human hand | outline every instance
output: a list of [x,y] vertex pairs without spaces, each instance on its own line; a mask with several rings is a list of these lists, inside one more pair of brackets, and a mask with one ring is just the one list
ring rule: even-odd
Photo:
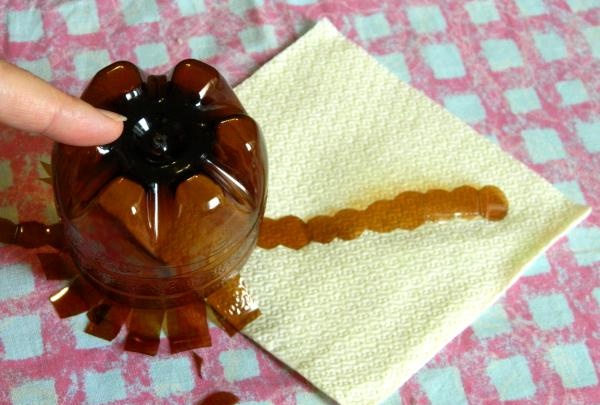
[[20,68],[0,60],[0,123],[22,130],[39,133],[59,142],[79,146],[89,146],[109,143],[118,138],[122,131],[125,117],[109,111],[97,109],[77,98],[62,92],[39,78]]

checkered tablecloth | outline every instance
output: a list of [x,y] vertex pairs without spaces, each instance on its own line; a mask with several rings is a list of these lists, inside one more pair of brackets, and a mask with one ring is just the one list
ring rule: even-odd
[[[182,58],[195,57],[214,65],[235,85],[308,29],[317,20],[326,16],[345,34],[403,79],[446,107],[576,201],[600,208],[600,0],[486,0],[460,1],[424,0],[388,1],[366,0],[325,1],[309,0],[106,0],[0,0],[0,57],[17,64],[75,95],[98,69],[116,60],[131,60],[150,73],[165,72]],[[85,315],[62,321],[56,316],[46,298],[61,285],[44,280],[35,252],[11,246],[0,247],[0,404],[193,404],[215,389],[234,392],[248,405],[302,405],[331,403],[296,374],[240,336],[230,339],[218,328],[212,328],[213,347],[196,351],[205,359],[202,379],[197,375],[190,354],[169,355],[163,345],[157,358],[122,352],[123,334],[112,344],[83,334]],[[452,342],[384,404],[522,404],[600,404],[600,213],[594,211],[590,218],[551,248],[505,296]],[[41,137],[0,127],[0,216],[18,220],[56,221],[50,186],[37,180],[43,174],[39,161],[49,161],[50,141]]]

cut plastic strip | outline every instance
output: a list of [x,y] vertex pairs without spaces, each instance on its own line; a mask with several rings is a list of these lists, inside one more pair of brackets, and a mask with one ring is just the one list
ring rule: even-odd
[[60,224],[47,225],[34,221],[30,221],[16,224],[9,220],[4,218],[0,218],[0,243],[12,244],[28,248],[35,248],[48,245],[60,250],[64,249],[64,243],[62,225]]
[[227,392],[216,392],[211,394],[207,397],[202,400],[198,405],[234,405],[239,403],[239,398],[235,395],[231,393]]
[[125,344],[125,350],[146,354],[151,356],[157,353],[160,341],[160,334],[164,317],[164,310],[160,309],[141,309],[135,308],[131,311],[127,325],[128,333]]
[[227,334],[228,336],[232,337],[240,331],[237,329],[218,313],[215,311],[213,311],[214,319],[221,327]]
[[193,359],[197,374],[201,379],[203,378],[202,373],[202,369],[204,361],[203,358],[194,352],[192,352],[192,359]]
[[257,306],[252,299],[239,275],[237,275],[224,283],[224,285],[206,298],[206,302],[210,305],[214,312],[220,316],[236,330],[240,331],[249,323],[259,317],[261,313]]
[[169,341],[170,349],[171,353],[175,353],[201,347],[207,347],[211,346],[211,341],[206,314],[206,307],[204,301],[197,301],[190,304],[166,310],[166,330]]
[[66,286],[50,297],[51,302],[60,318],[64,318],[77,315],[84,312],[98,304],[102,298],[96,289],[81,277],[77,277]]
[[126,320],[131,310],[130,308],[122,306],[109,299],[103,299],[99,304],[90,310],[87,314],[89,321],[86,327],[85,332],[89,334],[108,341],[112,340],[117,336]]
[[40,163],[45,173],[50,177],[52,177],[52,167],[51,163],[40,161]]
[[37,256],[40,261],[43,272],[48,280],[67,280],[72,278],[79,272],[69,255],[58,253],[39,253]]

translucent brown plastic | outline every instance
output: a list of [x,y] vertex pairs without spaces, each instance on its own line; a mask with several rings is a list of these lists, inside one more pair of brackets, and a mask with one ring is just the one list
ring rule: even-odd
[[70,278],[69,284],[52,296],[51,301],[60,317],[66,317],[87,311],[89,320],[86,332],[111,341],[126,326],[125,349],[154,356],[158,349],[161,329],[166,331],[172,353],[210,345],[205,300],[210,297],[210,305],[230,309],[221,314],[224,323],[238,330],[259,314],[240,281],[238,273],[255,246],[266,198],[266,155],[259,127],[246,113],[228,84],[214,68],[196,60],[187,60],[178,64],[169,75],[147,77],[129,62],[118,62],[100,71],[85,90],[81,98],[97,107],[126,115],[123,134],[113,144],[96,147],[77,147],[55,144],[51,167],[44,166],[51,178],[61,221],[61,226],[46,227],[36,223],[18,225],[0,221],[0,238],[29,247],[49,245],[61,250],[61,254],[39,256],[48,278]]
[[216,392],[209,395],[197,404],[200,405],[234,405],[239,403],[239,398],[235,395],[231,393],[227,392]]
[[84,148],[57,144],[53,153],[52,167],[54,188],[67,242],[79,267],[88,279],[116,301],[142,307],[165,308],[190,302],[196,297],[206,296],[218,288],[221,282],[235,275],[254,247],[259,223],[264,209],[266,175],[264,146],[258,127],[245,111],[223,78],[211,67],[198,61],[189,60],[178,63],[170,76],[149,76],[146,80],[135,66],[127,62],[116,63],[99,72],[83,94],[83,99],[98,107],[114,111],[127,116],[123,135],[112,145]]
[[191,352],[193,361],[195,366],[197,375],[201,378],[203,378],[203,374],[202,370],[204,362],[203,358],[195,352]]
[[480,216],[492,221],[502,220],[508,212],[508,200],[499,188],[492,186],[486,186],[478,190],[469,186],[463,186],[450,191],[436,189],[423,193],[411,191],[402,192],[394,200],[380,200],[373,203],[364,211],[344,209],[331,216],[317,216],[305,222],[296,216],[287,216],[277,219],[265,218],[262,223],[257,246],[267,249],[272,249],[279,245],[294,249],[300,249],[311,242],[328,243],[335,239],[351,240],[357,238],[366,230],[378,232],[388,232],[398,229],[412,230],[429,221],[442,221],[458,218],[470,219]]
[[60,249],[64,246],[64,242],[61,224],[46,225],[33,221],[25,222],[17,224],[5,218],[0,218],[0,243],[12,244],[22,246],[26,248],[35,248],[47,245]]
[[241,330],[249,323],[259,317],[261,313],[248,292],[245,285],[239,276],[235,276],[227,281],[221,288],[207,297],[206,301],[222,321],[221,322],[227,331],[231,334],[231,327],[234,330]]

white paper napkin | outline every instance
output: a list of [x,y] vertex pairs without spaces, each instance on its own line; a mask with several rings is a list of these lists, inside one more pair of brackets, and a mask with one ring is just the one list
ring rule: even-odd
[[235,90],[250,114],[261,124],[267,142],[269,159],[269,196],[266,215],[274,218],[291,214],[307,219],[316,215],[331,214],[343,208],[363,209],[376,200],[393,197],[404,190],[450,189],[462,185],[497,185],[507,194],[511,211],[505,220],[496,223],[479,220],[428,224],[414,231],[400,230],[384,234],[367,232],[354,241],[335,241],[326,245],[314,243],[296,252],[282,246],[272,250],[257,249],[242,272],[264,315],[243,332],[343,405],[376,404],[386,398],[489,306],[518,276],[523,269],[559,237],[590,213],[588,208],[570,202],[550,184],[499,149],[434,102],[397,79],[362,50],[344,38],[327,20],[322,22],[246,80]]

